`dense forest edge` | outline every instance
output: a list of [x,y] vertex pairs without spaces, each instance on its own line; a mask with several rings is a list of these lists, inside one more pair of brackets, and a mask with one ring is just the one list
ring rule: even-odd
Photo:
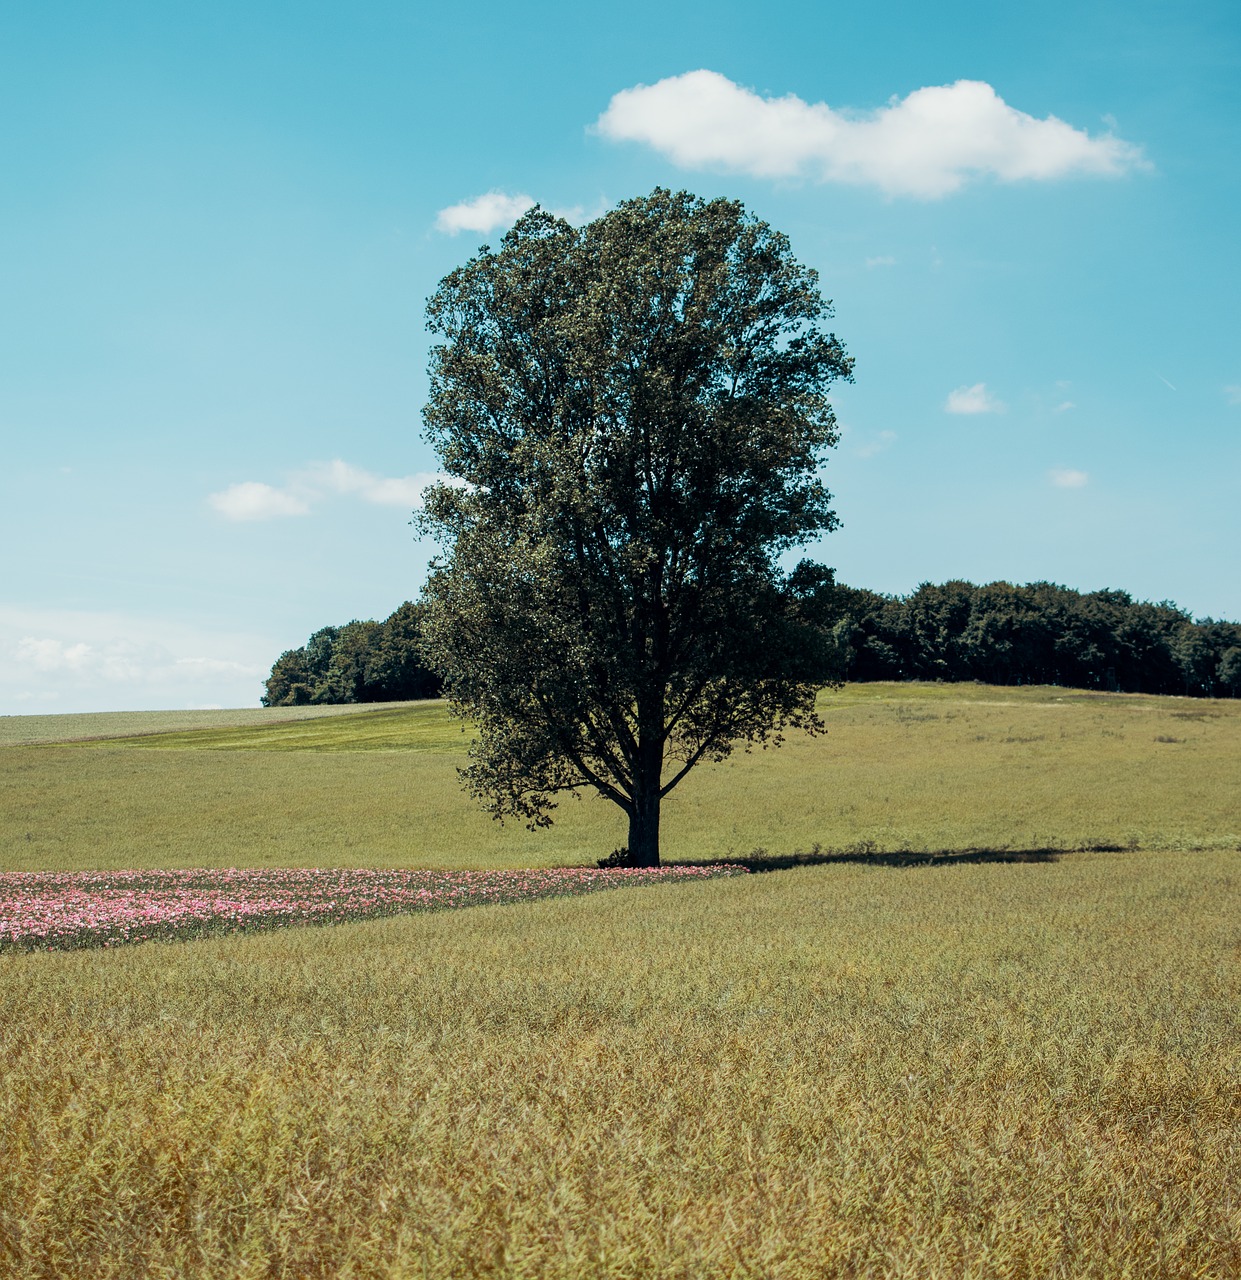
[[[887,595],[837,583],[830,568],[803,563],[789,578],[790,597],[804,617],[831,634],[839,654],[841,678],[859,682],[883,680],[973,681],[998,685],[1037,684],[1099,690],[1206,697],[1236,697],[1241,691],[1241,623],[1197,619],[1171,602],[1139,602],[1120,589],[1083,593],[1045,581],[1018,586],[999,581],[981,586],[956,580],[939,585],[924,583],[908,596]],[[422,663],[420,605],[406,601],[384,621],[357,621],[321,628],[300,648],[284,651],[273,665],[261,703],[268,706],[399,701],[439,697],[439,677]]]

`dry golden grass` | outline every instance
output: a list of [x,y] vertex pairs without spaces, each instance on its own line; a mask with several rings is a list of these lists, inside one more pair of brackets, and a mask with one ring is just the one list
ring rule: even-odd
[[901,869],[837,864],[699,885],[619,891],[597,897],[116,952],[0,957],[0,1273],[17,1278],[502,1276],[509,1277],[1226,1277],[1241,1274],[1241,942],[1237,853],[1074,854],[1054,863]]

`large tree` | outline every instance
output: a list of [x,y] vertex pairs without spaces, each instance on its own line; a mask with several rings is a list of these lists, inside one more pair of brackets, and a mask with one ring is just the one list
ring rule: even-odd
[[657,190],[578,228],[536,207],[502,239],[447,276],[428,303],[428,328],[442,340],[433,350],[425,429],[451,482],[428,490],[422,524],[444,548],[426,583],[425,645],[455,710],[478,726],[466,783],[494,814],[546,826],[559,794],[589,786],[619,805],[629,819],[628,856],[635,865],[658,865],[660,801],[700,760],[721,760],[738,744],[778,742],[785,727],[823,728],[815,712],[815,692],[837,677],[836,646],[804,607],[803,574],[782,572],[784,554],[838,525],[819,470],[838,433],[826,392],[833,379],[849,379],[852,361],[822,323],[831,314],[813,271],[796,262],[787,239],[733,201]]

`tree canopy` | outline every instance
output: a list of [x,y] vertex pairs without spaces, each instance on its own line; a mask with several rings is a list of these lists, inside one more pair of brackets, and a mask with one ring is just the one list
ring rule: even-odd
[[261,703],[266,706],[414,700],[438,696],[440,681],[425,665],[422,653],[420,606],[406,601],[383,622],[354,620],[344,625],[319,628],[303,647],[286,651],[274,662]]
[[1172,602],[1145,603],[1120,590],[1078,591],[1048,582],[1019,585],[996,581],[982,586],[958,579],[941,584],[924,583],[906,597],[889,596],[836,584],[830,580],[814,584],[809,610],[846,642],[849,680],[970,680],[994,684],[1030,683],[1105,690],[1191,696],[1237,696],[1241,691],[1241,624],[1208,618],[1196,621]]
[[496,814],[546,825],[559,795],[588,786],[619,805],[629,819],[628,858],[636,865],[658,864],[660,801],[700,760],[721,760],[737,745],[777,741],[787,726],[820,729],[814,696],[839,670],[831,637],[805,614],[799,576],[781,570],[781,556],[837,526],[819,470],[838,433],[826,392],[834,379],[849,379],[853,362],[823,323],[832,314],[813,271],[796,262],[787,239],[732,201],[657,190],[578,228],[536,207],[502,239],[444,278],[428,305],[428,326],[441,340],[433,351],[426,431],[451,482],[428,490],[422,523],[443,548],[424,589],[426,651],[455,710],[478,725],[466,784]]

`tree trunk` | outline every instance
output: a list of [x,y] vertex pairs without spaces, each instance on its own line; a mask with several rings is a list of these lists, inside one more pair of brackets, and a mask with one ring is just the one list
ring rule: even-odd
[[660,866],[659,844],[660,798],[658,781],[654,786],[640,791],[633,799],[633,807],[629,814],[628,852],[631,864],[642,867],[656,867]]

